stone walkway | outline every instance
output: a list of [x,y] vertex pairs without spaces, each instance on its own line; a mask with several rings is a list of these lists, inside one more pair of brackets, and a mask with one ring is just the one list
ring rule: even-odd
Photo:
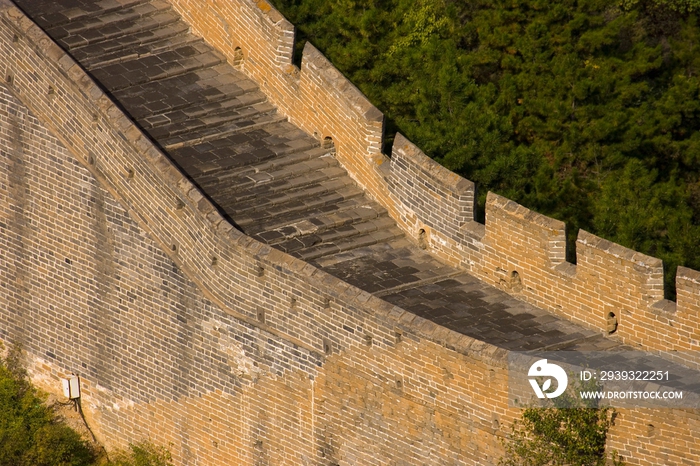
[[233,224],[250,236],[307,261],[348,282],[441,325],[507,349],[607,349],[617,346],[616,342],[515,299],[505,293],[439,261],[411,243],[379,204],[369,199],[334,158],[332,151],[287,121],[252,81],[226,61],[225,57],[194,35],[165,0],[17,0],[18,5],[71,55],[112,95],[134,120],[209,197]]

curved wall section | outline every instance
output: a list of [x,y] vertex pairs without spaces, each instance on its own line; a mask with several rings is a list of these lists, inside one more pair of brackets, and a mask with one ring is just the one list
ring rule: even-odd
[[[474,222],[474,184],[439,166],[403,136],[396,135],[391,160],[382,155],[383,114],[310,43],[305,46],[300,70],[292,64],[294,27],[265,0],[236,0],[226,1],[172,0],[171,4],[199,36],[204,37],[233,63],[242,49],[245,57],[241,69],[249,75],[292,122],[318,138],[331,137],[336,145],[336,156],[353,178],[384,206],[401,228],[431,251],[453,265],[460,266],[479,278],[539,307],[602,332],[607,332],[607,317],[612,311],[618,318],[617,336],[624,342],[654,351],[685,351],[685,363],[698,365],[700,358],[689,356],[687,352],[700,350],[700,294],[693,291],[696,272],[681,267],[677,275],[678,302],[664,301],[662,261],[600,239],[582,231],[577,242],[578,265],[566,263],[565,224],[529,210],[497,195],[489,195],[486,207],[486,225]],[[512,286],[510,277],[517,271],[521,286]]]
[[407,462],[493,459],[501,453],[494,426],[505,425],[516,415],[506,404],[504,365],[505,352],[442,328],[349,286],[309,265],[247,238],[227,224],[207,201],[138,130],[67,55],[7,1],[0,7],[0,76],[12,76],[0,90],[0,193],[3,199],[0,208],[0,340],[24,343],[34,380],[48,390],[60,393],[60,375],[79,373],[83,383],[83,406],[99,438],[111,448],[148,436],[158,444],[171,445],[178,464],[381,464]]
[[[68,55],[7,0],[0,0],[0,155],[0,340],[24,343],[34,380],[46,389],[60,393],[59,376],[78,372],[83,384],[83,406],[99,438],[111,448],[148,436],[158,444],[170,444],[178,464],[491,464],[503,453],[499,440],[519,411],[508,406],[504,350],[456,333],[389,304],[300,261],[246,237],[221,218],[209,201],[166,159]],[[611,433],[609,445],[629,455],[629,464],[680,464],[699,455],[693,435],[700,423],[695,410],[620,410],[620,420]],[[452,179],[441,196],[459,190],[450,208],[466,218],[458,231],[468,229],[478,247],[495,248],[469,218],[469,184]],[[546,241],[549,249],[536,260],[550,260],[560,254],[557,227],[537,219],[538,233],[527,241]],[[698,294],[695,272],[685,271],[689,281],[679,288],[679,299],[690,300]],[[508,204],[500,209],[519,221],[529,221],[532,216]],[[267,5],[260,1],[251,15],[254,30]],[[378,169],[377,180],[394,175]]]

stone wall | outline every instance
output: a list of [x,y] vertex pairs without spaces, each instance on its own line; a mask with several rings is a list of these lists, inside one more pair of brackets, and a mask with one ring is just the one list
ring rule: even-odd
[[[25,344],[34,380],[50,391],[59,392],[58,377],[72,372],[82,375],[84,409],[99,438],[111,448],[145,437],[171,447],[178,464],[493,464],[502,451],[499,439],[520,411],[507,406],[505,351],[442,328],[346,284],[309,265],[247,238],[224,221],[206,198],[168,161],[71,59],[10,3],[0,0],[0,160],[0,340]],[[687,464],[700,454],[692,436],[700,424],[700,415],[694,411],[621,410],[619,423],[611,433],[610,447],[619,448],[630,464]],[[447,207],[469,218],[468,184],[455,179],[439,189],[442,197],[458,194]],[[678,298],[697,303],[697,277],[689,273]],[[275,11],[242,2],[258,20]],[[430,244],[435,244],[437,221],[430,230]],[[362,160],[373,161],[366,151],[355,154]],[[423,161],[415,170],[436,170]],[[466,219],[453,233],[473,226]],[[555,238],[549,257],[558,250]],[[389,174],[377,169],[378,180]],[[528,241],[546,241],[542,235]]]
[[[662,261],[628,249],[581,230],[576,243],[577,264],[566,263],[566,247],[565,224],[537,213],[493,193],[488,194],[486,204],[486,220],[484,225],[455,216],[454,208],[441,219],[435,219],[436,206],[427,207],[423,199],[463,199],[462,204],[470,206],[474,201],[474,190],[461,188],[453,173],[440,167],[427,171],[429,160],[418,148],[399,135],[394,145],[389,178],[390,191],[404,224],[411,230],[426,229],[429,248],[444,259],[468,270],[475,276],[541,308],[603,332],[614,332],[623,342],[652,351],[677,352],[667,356],[697,365],[700,346],[699,273],[680,266],[677,273],[678,302],[664,300]],[[415,183],[417,177],[431,182]]]
[[222,220],[211,204],[150,143],[66,54],[17,10],[6,4],[0,10],[0,74],[6,83],[0,87],[0,185],[2,200],[0,211],[0,340],[25,344],[34,379],[45,389],[60,393],[59,376],[78,372],[83,382],[83,406],[99,438],[112,448],[147,436],[159,444],[171,444],[178,464],[372,464],[494,460],[501,452],[497,434],[518,412],[507,407],[504,367],[505,352],[437,326],[351,287],[315,268],[246,237]]
[[305,47],[300,70],[292,64],[294,27],[264,0],[201,1],[195,0],[172,0],[172,5],[192,27],[194,32],[204,37],[233,62],[242,50],[244,58],[242,67],[291,121],[320,139],[331,137],[336,145],[337,157],[355,180],[383,205],[406,232],[445,260],[537,306],[595,329],[607,331],[612,319],[617,321],[616,333],[624,342],[650,350],[687,351],[680,357],[693,365],[699,361],[687,352],[700,350],[700,294],[690,291],[697,283],[696,272],[680,267],[677,278],[679,293],[678,304],[664,300],[662,264],[660,260],[621,247],[582,231],[577,240],[577,265],[566,263],[565,227],[562,222],[535,213],[499,196],[489,194],[486,208],[486,226],[474,221],[474,184],[437,165],[404,137],[398,134],[390,161],[380,153],[383,115],[309,43]]

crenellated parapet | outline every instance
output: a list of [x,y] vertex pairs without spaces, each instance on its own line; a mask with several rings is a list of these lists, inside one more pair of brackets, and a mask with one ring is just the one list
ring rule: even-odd
[[[507,349],[446,327],[388,300],[412,290],[404,283],[373,294],[241,232],[169,156],[85,70],[9,0],[0,0],[0,329],[0,339],[26,342],[34,380],[56,391],[58,377],[79,371],[84,388],[84,408],[98,436],[113,447],[148,436],[172,448],[177,462],[184,464],[371,464],[440,462],[495,463],[503,451],[500,440],[520,411],[508,398]],[[566,262],[565,225],[492,193],[488,194],[485,225],[474,221],[475,185],[432,161],[401,135],[397,135],[391,159],[380,154],[383,115],[309,43],[299,70],[292,63],[294,27],[265,1],[173,0],[173,8],[232,65],[248,74],[291,121],[336,150],[335,155],[359,184],[389,211],[396,222],[421,247],[460,269],[416,276],[419,289],[467,287],[455,279],[470,274],[486,282],[490,295],[476,293],[484,306],[494,297],[526,309],[515,317],[564,322],[576,337],[610,342],[599,335],[505,296],[490,284],[534,305],[648,349],[697,349],[700,302],[700,273],[679,267],[677,304],[663,300],[661,262],[583,232],[579,234],[576,265]],[[632,456],[630,464],[679,464],[698,455],[693,435],[700,423],[697,410],[622,409],[608,443]],[[116,0],[104,3],[108,9],[157,7],[171,14],[164,0]],[[250,188],[263,176],[255,171],[245,188]],[[407,241],[403,250],[413,249],[439,263]]]
[[300,70],[292,62],[294,27],[266,1],[238,0],[227,2],[173,0],[173,5],[199,35],[204,36],[232,61],[243,51],[242,69],[251,76],[292,121],[321,140],[331,138],[336,148],[338,158],[352,177],[386,208],[398,225],[419,243],[443,259],[535,305],[603,332],[616,334],[625,342],[653,350],[700,350],[700,322],[697,315],[698,290],[691,277],[698,273],[680,267],[677,278],[678,304],[663,300],[663,266],[660,260],[622,247],[584,231],[580,231],[576,244],[577,264],[566,262],[565,223],[534,212],[493,193],[487,196],[485,226],[474,221],[475,185],[437,164],[403,136],[397,134],[390,160],[381,154],[383,115],[316,49],[307,42]]
[[494,193],[489,193],[486,202],[486,216],[484,225],[468,219],[475,201],[473,184],[438,166],[409,141],[399,135],[396,139],[390,164],[389,186],[400,217],[398,223],[414,235],[426,230],[429,248],[451,263],[460,265],[481,279],[537,306],[600,331],[619,336],[624,342],[650,350],[671,351],[696,350],[700,348],[700,336],[698,314],[698,272],[681,267],[677,275],[678,303],[664,300],[662,261],[618,245],[583,230],[579,232],[576,244],[576,265],[566,261],[566,236],[564,223],[537,213]]

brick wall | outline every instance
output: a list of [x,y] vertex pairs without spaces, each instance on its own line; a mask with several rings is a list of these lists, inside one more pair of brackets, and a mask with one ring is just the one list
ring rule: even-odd
[[[401,224],[415,236],[422,229],[428,233],[434,231],[455,241],[464,241],[464,235],[461,229],[474,221],[475,184],[449,171],[430,158],[423,156],[402,134],[397,134],[394,141],[394,148],[390,164],[390,175],[388,179],[389,192],[403,202],[396,202]],[[449,223],[444,221],[450,219]]]
[[[628,249],[581,230],[576,243],[577,264],[566,263],[565,224],[537,213],[490,192],[487,197],[485,225],[466,221],[455,207],[439,210],[436,205],[425,204],[424,198],[441,204],[450,199],[467,198],[463,203],[468,206],[475,201],[473,189],[465,190],[466,180],[459,181],[454,174],[443,168],[433,168],[431,174],[424,168],[431,162],[417,147],[402,137],[396,140],[390,165],[389,187],[399,211],[410,229],[429,228],[428,245],[432,251],[451,263],[464,267],[476,276],[530,303],[592,328],[607,332],[612,314],[617,322],[615,335],[626,343],[647,349],[678,352],[667,356],[691,364],[697,364],[700,345],[700,330],[698,272],[682,267],[677,272],[678,303],[663,300],[663,266],[661,260]],[[421,174],[423,182],[416,182],[416,172]],[[441,221],[435,217],[439,213],[445,213]]]
[[112,447],[147,436],[159,444],[171,444],[179,464],[385,464],[395,462],[493,460],[501,451],[493,425],[507,424],[516,413],[505,404],[504,352],[441,328],[356,289],[308,265],[245,237],[222,220],[207,200],[157,151],[66,55],[17,10],[3,3],[0,13],[0,76],[8,78],[0,88],[0,188],[2,192],[0,236],[0,339],[24,342],[34,379],[48,390],[59,391],[58,377],[73,372],[82,375],[83,405],[100,439]]
[[[333,284],[312,288],[305,276],[284,269],[285,264],[261,261],[267,272],[230,291],[234,300],[247,287],[271,300],[261,305],[266,321],[285,320],[287,329],[276,335],[234,317],[211,302],[96,179],[6,87],[0,85],[0,186],[3,190],[0,231],[2,291],[0,297],[0,340],[22,342],[28,351],[34,380],[49,391],[59,392],[58,378],[72,372],[82,375],[84,409],[99,438],[111,448],[145,437],[171,447],[179,464],[385,464],[393,462],[490,461],[501,452],[496,436],[483,439],[483,433],[498,433],[498,423],[513,420],[505,401],[504,353],[473,340],[447,332],[440,333],[458,352],[419,336],[416,326],[431,334],[440,329],[396,308],[375,309],[344,306],[342,296],[328,306],[318,299],[316,308],[306,300],[333,289]],[[333,347],[330,355],[309,351],[290,342],[296,325],[322,326]],[[276,306],[276,299],[285,299],[288,285],[297,291],[298,302]],[[145,198],[135,210],[158,208],[159,198]],[[24,202],[11,202],[15,193],[25,193]],[[242,297],[235,308],[241,310],[250,303]]]
[[[502,451],[498,440],[519,411],[507,406],[504,351],[433,324],[344,283],[311,266],[263,245],[235,231],[58,46],[6,0],[0,0],[0,149],[0,340],[24,342],[34,379],[48,390],[58,391],[58,377],[73,371],[83,377],[83,405],[100,439],[113,447],[148,436],[158,444],[171,444],[178,464],[493,464]],[[620,411],[625,423],[611,435],[611,444],[622,451],[630,464],[683,464],[699,454],[691,436],[700,416],[694,411]],[[680,298],[697,303],[697,277],[689,271]],[[456,212],[468,212],[460,196],[450,207]],[[465,184],[458,180],[440,192],[444,195]],[[638,436],[656,426],[648,440]]]
[[228,1],[174,0],[170,2],[175,9],[192,28],[192,32],[206,38],[207,42],[224,54],[231,63],[236,62],[237,48],[242,51],[244,59],[240,68],[258,83],[261,89],[278,108],[293,123],[320,140],[330,137],[335,145],[338,160],[347,167],[353,167],[348,173],[372,196],[393,210],[384,178],[387,158],[381,153],[383,130],[383,114],[319,52],[309,43],[305,45],[300,69],[292,64],[294,28],[280,13],[264,0],[232,0]]
[[[228,2],[185,0],[173,0],[172,4],[194,30],[233,61],[238,47],[245,57],[242,67],[290,120],[318,138],[330,137],[335,141],[338,158],[354,179],[385,207],[401,227],[413,238],[426,242],[433,252],[454,265],[465,267],[480,278],[500,286],[522,299],[587,326],[606,331],[611,312],[618,321],[617,334],[623,341],[652,350],[700,350],[700,322],[696,305],[698,298],[679,297],[679,305],[663,300],[662,264],[659,260],[612,244],[583,231],[577,242],[577,265],[567,264],[564,223],[537,214],[498,196],[489,195],[485,226],[473,221],[474,185],[434,163],[404,137],[398,134],[390,162],[380,153],[383,115],[309,43],[305,46],[301,71],[292,64],[294,27],[265,1],[237,0]],[[684,358],[694,365],[699,358],[686,354]],[[679,288],[687,281],[679,271]]]

